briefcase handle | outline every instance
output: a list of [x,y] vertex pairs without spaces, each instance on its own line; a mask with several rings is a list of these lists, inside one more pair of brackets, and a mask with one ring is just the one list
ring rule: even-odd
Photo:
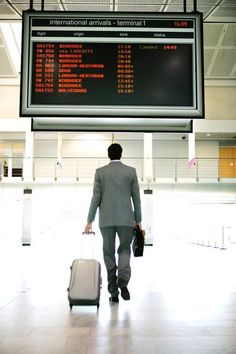
[[91,234],[95,235],[95,232],[94,231],[90,231],[89,233],[82,232],[82,235],[85,235],[83,234],[87,235],[91,235]]

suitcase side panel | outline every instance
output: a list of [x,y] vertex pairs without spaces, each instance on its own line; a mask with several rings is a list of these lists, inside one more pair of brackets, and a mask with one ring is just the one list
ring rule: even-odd
[[71,270],[70,282],[68,292],[68,298],[71,305],[98,305],[100,297],[101,275],[101,266],[99,262],[95,260],[89,259],[78,259],[73,261],[72,265]]

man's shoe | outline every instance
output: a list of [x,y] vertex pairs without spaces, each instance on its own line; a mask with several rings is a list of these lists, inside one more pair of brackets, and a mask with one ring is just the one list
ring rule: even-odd
[[117,303],[119,302],[119,300],[118,296],[111,296],[109,299],[110,302]]
[[127,288],[128,287],[122,287],[124,288],[120,288],[121,292],[121,295],[124,300],[130,300],[130,294]]

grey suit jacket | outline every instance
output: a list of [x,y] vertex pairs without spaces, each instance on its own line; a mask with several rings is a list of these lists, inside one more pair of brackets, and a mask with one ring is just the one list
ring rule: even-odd
[[95,175],[93,193],[88,215],[87,222],[92,223],[95,219],[97,208],[99,208],[99,227],[116,226],[134,226],[135,223],[141,223],[141,207],[139,186],[136,171],[133,167],[128,166],[119,161],[113,161],[107,165],[97,169]]

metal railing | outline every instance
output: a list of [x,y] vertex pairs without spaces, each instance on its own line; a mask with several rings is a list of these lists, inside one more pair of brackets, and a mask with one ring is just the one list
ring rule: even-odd
[[187,158],[159,158],[154,160],[154,179],[163,178],[171,178],[176,181],[179,179],[193,179],[198,180],[202,178],[219,179],[221,176],[219,165],[219,159],[215,158],[201,158],[196,160],[196,164],[192,167],[190,167]]
[[[3,165],[6,158],[0,159],[0,173],[1,179],[6,179],[10,177],[25,178],[32,178],[33,180],[48,179],[58,180],[59,179],[73,179],[77,180],[94,178],[95,169],[108,163],[108,158],[75,157],[63,157],[60,161],[55,157],[34,157],[32,160],[32,166],[27,169],[27,174],[24,168],[24,158],[20,157],[13,157],[9,166]],[[166,158],[156,158],[152,159],[152,180],[155,181],[169,179],[176,181],[184,179],[189,180],[213,179],[218,180],[226,178],[236,178],[236,159],[201,158],[197,158],[195,166],[190,167],[187,158]],[[143,158],[135,158],[123,158],[122,162],[136,168],[137,173],[139,180],[145,180],[145,162]]]

